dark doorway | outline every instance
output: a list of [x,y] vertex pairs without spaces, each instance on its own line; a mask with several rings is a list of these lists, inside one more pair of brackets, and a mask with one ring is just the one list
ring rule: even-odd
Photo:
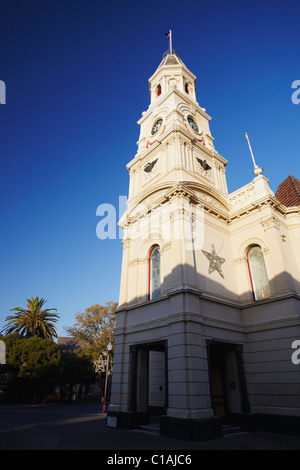
[[224,424],[230,424],[232,415],[241,413],[246,410],[247,399],[241,355],[241,349],[240,345],[233,344],[214,341],[208,341],[207,347],[211,397],[212,407],[216,416],[219,416]]
[[211,344],[210,351],[210,374],[211,392],[212,398],[215,414],[221,418],[223,423],[228,423],[229,419],[228,412],[228,400],[226,392],[226,363],[225,358],[223,352],[223,347],[217,344]]
[[132,371],[131,394],[131,411],[137,412],[142,418],[144,424],[158,422],[161,415],[165,414],[168,406],[168,378],[167,355],[167,341],[156,342],[136,345],[131,347],[132,357]]

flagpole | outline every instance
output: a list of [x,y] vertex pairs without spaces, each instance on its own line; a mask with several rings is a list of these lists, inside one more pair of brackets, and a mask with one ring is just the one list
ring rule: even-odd
[[255,168],[257,167],[253,154],[252,150],[248,136],[247,132],[245,132],[245,135],[248,142],[249,147],[253,162]]
[[171,28],[169,32],[170,36],[170,54],[172,54],[172,32]]
[[248,144],[250,151],[254,167],[254,172],[257,176],[258,175],[262,173],[262,169],[258,167],[258,166],[255,161],[254,157],[250,143],[247,132],[245,132],[245,136],[248,142]]

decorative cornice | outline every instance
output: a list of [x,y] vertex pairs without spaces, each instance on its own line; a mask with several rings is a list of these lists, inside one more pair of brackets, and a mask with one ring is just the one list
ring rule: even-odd
[[[187,294],[194,295],[203,301],[220,304],[238,309],[242,314],[244,310],[249,311],[249,309],[260,309],[263,304],[271,304],[274,302],[283,302],[289,299],[294,299],[300,302],[300,295],[290,291],[261,301],[233,299],[204,291],[199,289],[185,286],[177,286],[173,290],[169,290],[162,293],[160,297],[150,302],[145,298],[137,299],[127,302],[125,302],[118,306],[117,313],[121,311],[126,311],[140,308],[144,305],[152,305],[154,309],[156,302],[164,301],[169,299],[173,296],[177,296],[182,294],[186,295]],[[264,328],[266,325],[271,324],[273,328],[280,328],[283,324],[290,323],[292,326],[299,325],[299,320],[294,317],[285,319],[281,319],[277,321],[272,320],[260,323],[259,326],[260,329]],[[235,326],[244,330],[245,331],[253,329],[253,331],[257,331],[257,323],[246,325],[242,321],[231,323],[231,326]],[[226,322],[215,318],[203,316],[200,316],[207,321],[205,322]],[[169,323],[170,319],[170,316],[157,319],[158,322],[165,321]],[[186,314],[185,312],[184,317],[189,316],[193,316],[199,320],[199,314]],[[133,328],[145,328],[140,324],[136,324]],[[227,328],[229,325],[228,319],[226,320]],[[174,314],[175,316],[179,314]]]
[[272,228],[280,229],[280,223],[278,218],[273,215],[263,219],[262,218],[260,222],[264,230],[265,231]]

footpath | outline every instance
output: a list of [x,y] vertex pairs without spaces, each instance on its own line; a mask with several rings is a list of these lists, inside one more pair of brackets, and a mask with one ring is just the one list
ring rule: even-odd
[[[171,451],[175,455],[198,455],[200,451],[233,450],[300,450],[300,435],[296,436],[258,431],[253,433],[236,431],[221,438],[211,440],[195,442],[184,441],[161,436],[155,429],[145,429],[128,430],[111,428],[106,426],[106,415],[102,413],[101,406],[97,403],[87,403],[89,404],[20,406],[0,404],[0,450],[102,450],[101,456],[107,461],[110,456],[114,459],[110,464],[116,464],[116,458],[128,455],[142,455],[141,452],[147,452],[151,459],[151,455],[165,455]],[[153,465],[165,463],[157,460]]]

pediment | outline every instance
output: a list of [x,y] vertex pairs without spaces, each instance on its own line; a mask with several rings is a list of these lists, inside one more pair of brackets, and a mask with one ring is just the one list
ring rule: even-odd
[[213,188],[209,188],[201,183],[187,182],[186,185],[194,193],[196,198],[205,205],[207,204],[223,211],[230,211],[230,206],[228,202],[226,197],[224,196],[218,191]]
[[132,220],[133,219],[147,213],[150,210],[157,206],[165,203],[173,197],[175,197],[180,194],[185,197],[193,204],[202,204],[208,209],[223,213],[229,211],[229,205],[225,197],[224,197],[217,191],[199,183],[194,183],[188,182],[177,184],[173,182],[165,183],[163,183],[151,188],[139,195],[139,197],[132,201],[128,207],[127,212],[127,218]]

